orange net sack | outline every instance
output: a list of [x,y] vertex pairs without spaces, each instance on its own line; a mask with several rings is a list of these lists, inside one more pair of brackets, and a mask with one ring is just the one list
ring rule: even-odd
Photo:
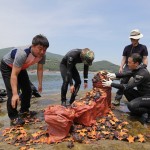
[[75,112],[75,117],[74,122],[77,123],[87,126],[90,126],[96,123],[95,116],[93,115],[94,109],[94,108],[96,104],[94,101],[90,100],[83,99],[81,100],[77,100],[72,104],[72,108]]
[[51,142],[56,142],[60,141],[68,135],[70,128],[73,123],[73,120],[75,116],[75,113],[73,109],[67,108],[64,107],[59,105],[54,105],[56,106],[50,106],[47,108],[46,108],[44,113],[45,121],[48,125],[48,128],[49,138]]
[[102,81],[105,80],[109,80],[107,77],[107,72],[105,71],[101,71],[99,72],[94,76],[92,80],[93,84],[93,88],[95,88],[99,90],[101,94],[101,99],[103,97],[105,99],[105,103],[107,103],[108,107],[111,108],[111,89],[113,88],[109,87],[103,87],[102,85]]
[[106,74],[107,76],[107,72],[103,71],[99,72],[94,76],[93,80],[93,89],[90,91],[86,93],[85,97],[80,100],[76,100],[72,105],[72,109],[76,110],[75,111],[75,117],[74,122],[78,122],[76,123],[82,124],[86,126],[90,126],[96,123],[96,119],[99,117],[105,116],[110,110],[111,104],[111,88],[109,87],[103,87],[102,84],[103,79],[108,80]]

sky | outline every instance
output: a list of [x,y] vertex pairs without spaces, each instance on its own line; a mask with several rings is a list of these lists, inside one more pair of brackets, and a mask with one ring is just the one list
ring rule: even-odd
[[131,43],[129,37],[131,30],[135,29],[139,29],[144,36],[139,42],[147,46],[149,52],[150,46],[150,0],[0,0],[0,48],[14,47],[28,45],[32,43],[32,39],[35,35],[39,34],[43,34],[48,38],[50,45],[47,51],[51,52],[56,54],[65,55],[69,50],[77,48],[89,48],[94,51],[95,55],[95,61],[106,60],[116,64],[120,65],[123,50],[125,46]]

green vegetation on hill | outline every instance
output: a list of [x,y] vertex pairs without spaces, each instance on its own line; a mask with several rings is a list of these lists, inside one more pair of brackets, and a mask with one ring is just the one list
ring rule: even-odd
[[[46,62],[44,66],[44,69],[47,69],[51,71],[59,71],[59,66],[61,59],[62,61],[63,56],[58,54],[54,54],[49,52],[46,52]],[[36,65],[32,65],[34,66],[30,66],[29,69],[35,69],[36,67]]]
[[8,47],[10,48],[6,48],[0,49],[0,61],[4,55],[10,51],[13,47]]
[[[46,64],[44,65],[44,69],[47,69],[51,71],[59,71],[59,66],[61,59],[62,61],[63,56],[61,55],[48,52],[46,52]],[[101,61],[93,62],[93,65],[89,67],[91,68],[88,70],[93,71],[106,70],[112,72],[117,72],[119,70],[119,66],[112,63],[108,61],[105,60]],[[9,48],[0,49],[0,58],[1,60],[3,56],[10,51],[13,47],[9,47]],[[83,64],[77,64],[77,68],[81,71],[83,70]],[[29,67],[30,71],[32,68],[32,70],[36,69],[36,66],[38,65],[34,65]]]
[[91,71],[104,70],[106,70],[112,72],[118,72],[119,68],[119,66],[108,61],[104,60],[100,61],[94,62],[91,68]]

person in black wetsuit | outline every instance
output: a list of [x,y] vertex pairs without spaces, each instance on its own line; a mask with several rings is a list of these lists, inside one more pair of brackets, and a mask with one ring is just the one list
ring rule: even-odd
[[[143,36],[143,34],[137,29],[133,29],[135,30],[132,30],[129,37],[131,41],[131,44],[126,46],[124,49],[122,56],[121,64],[119,69],[119,73],[125,72],[129,71],[128,63],[128,59],[131,54],[133,53],[137,53],[141,55],[142,56],[142,60],[143,64],[148,65],[148,51],[146,46],[142,44],[139,43],[140,38],[144,37]],[[116,93],[115,99],[112,102],[115,106],[120,105],[120,101],[122,97],[123,93],[123,92],[120,88]],[[130,78],[128,77],[124,78],[123,77],[120,81],[121,84],[127,84]]]
[[[108,73],[107,75],[110,79],[111,80],[102,82],[103,86],[105,86],[109,87],[109,86],[120,89],[124,91],[124,94],[127,100],[129,101],[127,105],[132,114],[143,116],[140,118],[142,118],[148,114],[148,117],[143,120],[150,123],[150,74],[147,69],[145,64],[142,63],[142,58],[139,54],[135,53],[128,58],[128,64],[129,68],[131,71],[124,73]],[[122,84],[112,83],[112,81],[111,79],[119,78],[123,78],[126,77],[134,77],[126,84]],[[134,88],[136,87],[137,89]]]
[[[70,85],[70,91],[72,94],[70,99],[70,103],[71,105],[74,101],[81,84],[81,81],[79,73],[76,67],[76,64],[79,63],[84,63],[84,72],[83,70],[84,78],[84,88],[87,88],[88,78],[88,74],[89,66],[93,64],[92,63],[94,59],[94,52],[87,48],[83,49],[74,49],[68,52],[63,58],[60,64],[60,70],[63,81],[63,83],[61,89],[61,101],[63,106],[66,106],[66,96],[68,88],[69,83]],[[73,81],[74,79],[75,83],[73,85]]]

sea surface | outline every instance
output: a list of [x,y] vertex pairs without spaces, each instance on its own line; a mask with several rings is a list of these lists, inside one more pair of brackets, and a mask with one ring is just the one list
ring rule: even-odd
[[[55,94],[60,93],[61,90],[62,80],[60,73],[61,72],[44,72],[43,81],[43,90],[42,94]],[[38,85],[37,75],[34,71],[33,73],[29,72],[28,71],[29,77],[30,79],[33,84],[37,87]],[[88,75],[88,89],[91,90],[92,88],[92,78],[93,78],[95,73],[91,73],[91,71]],[[4,88],[5,89],[4,83],[0,73],[0,89]],[[83,73],[80,73],[80,75],[82,83],[80,89],[80,90],[84,90],[83,85],[83,81],[84,81],[83,77]],[[116,91],[116,89],[113,89],[113,91]]]

